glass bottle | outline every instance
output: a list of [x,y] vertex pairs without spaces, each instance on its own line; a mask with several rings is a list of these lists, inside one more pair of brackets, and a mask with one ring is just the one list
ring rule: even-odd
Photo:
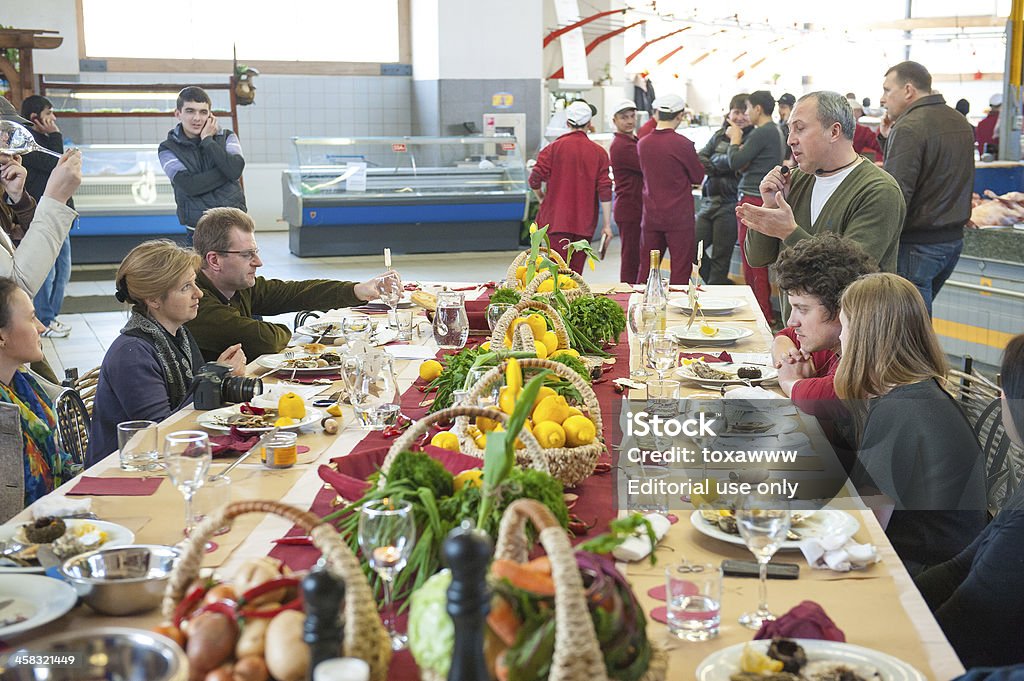
[[650,270],[643,299],[643,303],[658,306],[658,317],[657,330],[664,331],[666,327],[668,292],[660,267],[660,252],[656,250],[650,250]]

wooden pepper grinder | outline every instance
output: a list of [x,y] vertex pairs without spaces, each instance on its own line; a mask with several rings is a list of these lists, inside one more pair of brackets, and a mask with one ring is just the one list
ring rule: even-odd
[[312,681],[315,668],[320,662],[340,656],[341,650],[343,629],[341,610],[345,592],[345,583],[340,579],[336,578],[324,568],[317,568],[309,572],[301,581],[306,618],[303,631],[303,639],[309,646],[311,657],[306,680]]
[[447,611],[454,622],[454,643],[453,656],[447,681],[490,681],[484,657],[484,634],[485,618],[490,608],[491,593],[486,580],[487,572],[493,552],[493,544],[488,534],[464,524],[451,531],[442,546],[442,560],[452,571],[452,580],[447,593]]

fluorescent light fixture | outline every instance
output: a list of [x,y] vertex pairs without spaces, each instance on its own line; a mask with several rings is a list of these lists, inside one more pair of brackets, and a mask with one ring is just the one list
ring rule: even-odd
[[85,100],[150,100],[159,101],[176,100],[178,92],[71,92],[68,96],[74,99]]

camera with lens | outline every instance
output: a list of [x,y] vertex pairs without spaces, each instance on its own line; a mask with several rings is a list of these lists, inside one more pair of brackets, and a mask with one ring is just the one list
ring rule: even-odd
[[198,410],[211,410],[230,404],[250,401],[254,396],[263,392],[262,379],[230,375],[231,367],[222,364],[209,362],[204,364],[194,376],[193,381],[196,386],[194,394],[194,408]]

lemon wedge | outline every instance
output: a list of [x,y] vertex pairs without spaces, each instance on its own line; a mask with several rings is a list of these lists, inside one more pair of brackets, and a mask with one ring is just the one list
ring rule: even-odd
[[751,673],[779,672],[783,669],[784,665],[782,661],[771,658],[747,644],[743,649],[740,661],[741,671]]
[[720,330],[706,323],[701,325],[700,329],[701,333],[707,336],[716,336]]

